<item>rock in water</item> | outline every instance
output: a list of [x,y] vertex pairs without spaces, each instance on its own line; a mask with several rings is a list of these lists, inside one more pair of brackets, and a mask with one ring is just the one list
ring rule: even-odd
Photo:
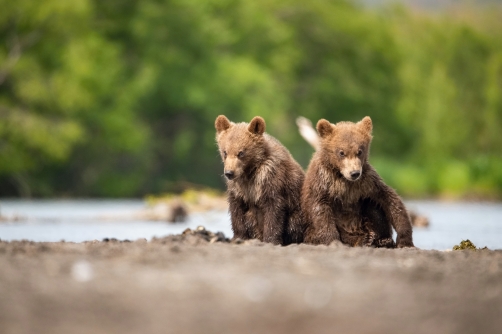
[[419,214],[413,211],[409,210],[408,209],[408,213],[413,227],[428,227],[429,225],[429,219],[425,216]]
[[173,201],[170,206],[168,210],[169,210],[167,218],[168,221],[172,223],[178,223],[185,222],[188,215],[188,211],[186,207],[182,201]]

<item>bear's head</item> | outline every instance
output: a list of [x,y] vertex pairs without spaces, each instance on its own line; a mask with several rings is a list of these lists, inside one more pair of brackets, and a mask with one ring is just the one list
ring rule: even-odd
[[216,138],[219,149],[224,165],[224,174],[228,180],[238,179],[244,175],[249,175],[259,166],[262,161],[266,159],[267,149],[264,136],[265,128],[265,123],[264,119],[258,116],[253,118],[250,123],[234,123],[229,121],[227,117],[221,115],[216,118],[215,127],[217,132]]
[[336,124],[332,124],[323,118],[317,124],[317,131],[320,137],[320,153],[324,161],[339,171],[347,180],[354,181],[358,180],[362,174],[364,165],[367,161],[369,154],[370,145],[372,138],[372,120],[367,116],[357,123],[347,122],[340,122]]

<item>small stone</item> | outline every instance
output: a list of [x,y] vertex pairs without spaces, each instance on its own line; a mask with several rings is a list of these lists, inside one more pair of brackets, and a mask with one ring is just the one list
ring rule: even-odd
[[204,226],[198,226],[196,229],[196,231],[205,231],[206,230]]
[[346,247],[341,241],[337,240],[333,240],[329,245],[329,247],[336,248],[341,248]]
[[266,244],[258,239],[250,239],[243,242],[244,245],[253,246],[263,246]]
[[220,241],[225,241],[227,240],[223,232],[218,232],[214,235],[219,238],[217,239]]
[[189,245],[194,246],[203,244],[209,241],[196,235],[188,235],[184,241],[184,242]]
[[38,246],[38,250],[42,252],[49,251],[50,249],[46,244],[42,244]]
[[244,241],[242,239],[238,238],[233,238],[231,241],[232,244],[242,244]]

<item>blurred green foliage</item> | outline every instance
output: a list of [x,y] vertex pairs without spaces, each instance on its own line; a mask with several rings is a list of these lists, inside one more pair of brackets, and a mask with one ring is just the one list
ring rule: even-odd
[[502,12],[498,7],[485,10],[458,9],[450,14],[418,12],[395,6],[367,9],[346,0],[206,0],[106,0],[39,0],[0,0],[0,183],[0,196],[132,196],[182,190],[193,184],[222,188],[222,169],[215,143],[214,118],[223,113],[234,121],[248,121],[255,115],[262,115],[267,122],[267,131],[281,140],[305,168],[313,151],[296,131],[295,118],[302,115],[316,122],[320,118],[356,121],[369,114],[375,123],[372,162],[387,182],[405,196],[428,196],[432,195],[498,197],[502,195]]

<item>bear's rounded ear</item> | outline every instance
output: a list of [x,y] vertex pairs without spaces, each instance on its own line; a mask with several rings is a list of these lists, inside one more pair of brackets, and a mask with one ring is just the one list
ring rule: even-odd
[[357,123],[359,127],[365,131],[366,133],[371,134],[372,132],[372,121],[370,117],[369,116],[365,116],[361,121]]
[[225,115],[220,115],[216,118],[215,123],[215,127],[217,131],[217,133],[219,133],[228,129],[229,127],[230,129],[231,124],[227,117],[223,116]]
[[248,129],[248,131],[254,134],[261,135],[265,132],[265,128],[266,128],[265,122],[263,118],[259,116],[257,116],[253,118],[249,124]]
[[333,132],[333,128],[330,122],[324,119],[320,119],[317,124],[316,128],[318,133],[321,138],[323,138],[329,135]]

